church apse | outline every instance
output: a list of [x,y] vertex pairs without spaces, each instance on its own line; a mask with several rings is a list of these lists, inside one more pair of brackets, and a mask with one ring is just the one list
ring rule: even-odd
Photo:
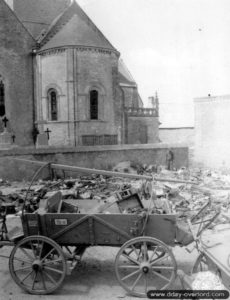
[[[157,142],[158,122],[158,112],[154,109],[145,109],[138,93],[137,84],[121,61],[119,53],[78,5],[76,1],[62,0],[9,0],[8,4],[12,3],[13,12],[5,2],[0,1],[0,7],[6,16],[5,22],[1,24],[4,29],[0,34],[1,47],[0,58],[0,68],[6,72],[7,86],[3,80],[0,87],[0,119],[5,110],[12,126],[15,130],[16,142],[19,146],[31,146],[35,144],[37,135],[43,135],[37,139],[42,142],[40,146],[58,146],[74,147],[80,145],[109,145],[131,143],[148,143]],[[31,23],[29,17],[33,18],[36,23]],[[48,141],[43,139],[46,134]],[[142,128],[136,128],[138,123]],[[6,85],[7,87],[7,100],[6,97]],[[23,123],[18,121],[24,119]]]

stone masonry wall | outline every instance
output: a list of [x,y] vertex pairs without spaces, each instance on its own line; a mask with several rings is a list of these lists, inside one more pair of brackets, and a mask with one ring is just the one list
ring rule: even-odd
[[[121,135],[122,125],[123,105],[119,90],[117,79],[118,57],[112,53],[101,53],[95,50],[85,49],[83,51],[73,48],[71,49],[58,49],[46,54],[40,55],[37,62],[38,68],[38,110],[39,130],[42,131],[48,128],[52,131],[50,135],[49,145],[54,146],[74,146],[82,144],[82,135]],[[50,121],[48,117],[48,110],[47,91],[51,88],[57,89],[58,95],[58,121]],[[90,101],[89,92],[94,89],[98,91],[98,120],[90,120]]]
[[[0,151],[0,178],[11,180],[31,180],[34,173],[40,167],[26,163],[17,161],[13,158],[18,158],[63,164],[82,167],[106,170],[110,170],[118,163],[124,161],[130,161],[141,164],[146,164],[165,165],[166,161],[166,154],[169,146],[174,153],[174,168],[187,167],[188,165],[188,148],[171,144],[149,144],[147,145],[133,145],[93,147],[63,148],[35,149],[30,148],[24,149],[15,149],[4,151]],[[74,176],[74,173],[67,173],[65,175]],[[47,176],[47,171],[46,173],[42,175]]]
[[[47,129],[51,130],[49,144],[55,146],[66,145],[70,145],[69,126],[68,120],[69,118],[69,100],[67,86],[67,53],[64,49],[64,51],[54,51],[49,54],[45,55],[38,56],[38,63],[39,67],[38,82],[39,89],[38,96],[38,109],[39,131],[42,132]],[[58,121],[51,121],[50,119],[48,105],[48,91],[53,88],[57,91]]]
[[35,44],[35,42],[32,37],[18,20],[4,1],[0,0],[0,17],[1,21],[0,32],[0,75],[2,76],[5,87],[5,97],[6,113],[7,117],[10,121],[10,125],[16,137],[15,143],[21,146],[33,145],[32,135],[33,121],[33,78],[32,49]]
[[140,106],[138,104],[138,91],[136,87],[130,86],[128,87],[122,86],[123,94],[124,92],[125,102],[125,106],[128,107],[136,107]]
[[[118,61],[114,54],[98,53],[95,51],[85,51],[81,52],[77,52],[77,67],[78,81],[77,85],[78,103],[78,107],[76,108],[77,118],[79,121],[78,128],[79,136],[89,134],[117,134],[121,121],[120,113],[121,111],[121,100],[117,96],[117,90],[118,86],[117,77]],[[98,120],[90,120],[89,112],[90,108],[89,101],[89,92],[94,89],[97,90],[99,94],[98,101],[99,101],[98,106],[99,111]]]
[[159,142],[158,135],[158,119],[156,116],[155,118],[151,117],[139,117],[129,116],[127,120],[128,124],[127,128],[128,128],[127,136],[128,142],[128,144],[138,144],[155,143]]

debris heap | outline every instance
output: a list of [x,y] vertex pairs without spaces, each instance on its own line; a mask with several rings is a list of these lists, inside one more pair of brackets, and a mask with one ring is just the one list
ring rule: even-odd
[[[130,179],[118,177],[113,177],[101,175],[80,175],[75,178],[52,180],[40,180],[36,182],[28,189],[29,183],[25,183],[22,188],[18,184],[0,180],[0,205],[9,206],[8,210],[12,213],[20,211],[25,200],[25,208],[27,212],[33,212],[38,209],[40,201],[49,197],[58,190],[62,193],[62,199],[67,202],[78,205],[79,200],[84,200],[87,204],[91,211],[109,213],[113,212],[126,213],[138,213],[141,211],[147,211],[152,214],[167,214],[176,213],[180,219],[192,218],[206,203],[210,202],[210,206],[207,211],[208,214],[212,211],[220,210],[223,214],[222,218],[229,221],[230,217],[229,211],[230,197],[230,174],[224,174],[208,170],[195,169],[189,170],[185,168],[175,171],[166,170],[164,166],[146,165],[136,165],[130,162],[124,162],[114,167],[114,171],[147,175],[152,177],[154,181],[148,181],[140,179]],[[123,201],[123,209],[120,205],[116,206],[119,202]],[[167,181],[168,177],[172,181]],[[126,199],[126,209],[124,205]]]

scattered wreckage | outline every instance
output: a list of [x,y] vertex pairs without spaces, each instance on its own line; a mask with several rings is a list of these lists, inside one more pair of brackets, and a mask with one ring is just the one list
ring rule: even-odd
[[[141,175],[106,171],[40,162],[28,162],[40,165],[27,190],[21,209],[22,232],[15,230],[8,232],[6,224],[7,210],[13,209],[10,203],[1,205],[1,216],[0,247],[7,246],[14,246],[9,258],[9,267],[12,278],[23,289],[32,294],[50,294],[57,290],[63,282],[66,275],[71,273],[75,266],[79,263],[84,252],[89,246],[109,246],[120,247],[114,262],[116,276],[120,284],[130,295],[146,297],[149,290],[155,290],[166,289],[170,287],[178,275],[186,286],[191,288],[194,277],[188,276],[177,270],[177,263],[171,248],[176,245],[183,246],[195,245],[200,254],[193,268],[194,272],[202,271],[204,266],[207,270],[213,264],[217,273],[225,278],[226,285],[229,289],[230,268],[222,265],[214,253],[210,253],[211,247],[203,242],[203,235],[207,230],[220,215],[220,208],[214,210],[209,196],[205,196],[199,209],[188,207],[192,203],[181,200],[178,194],[178,190],[169,185],[174,183],[193,186],[196,182],[181,179],[161,178],[148,175]],[[95,174],[92,181],[82,177],[81,182],[74,180],[59,180],[39,190],[35,198],[30,188],[41,171],[48,167],[51,171],[60,170],[69,171],[87,174]],[[120,179],[120,188],[117,192],[118,182],[110,181],[111,185],[116,187],[112,196],[93,196],[89,186],[101,184],[106,186],[108,182],[102,176],[109,177],[114,176]],[[131,185],[124,184],[122,178],[128,178],[132,180],[140,180],[142,184],[135,188]],[[161,188],[155,182],[164,182],[168,191],[167,198],[163,197]],[[74,186],[80,188],[74,194],[60,189],[64,185],[71,188]],[[230,225],[226,226],[223,234],[229,234]],[[79,190],[82,186],[86,188],[79,195]],[[182,190],[185,199],[189,194]],[[195,191],[192,197],[197,197]],[[142,197],[139,196],[141,190]],[[219,244],[223,245],[223,240]]]

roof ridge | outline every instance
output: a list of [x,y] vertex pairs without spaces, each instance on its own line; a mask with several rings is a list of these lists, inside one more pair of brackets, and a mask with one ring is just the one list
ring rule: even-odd
[[[39,46],[41,47],[47,43],[52,37],[58,33],[61,29],[71,18],[72,17],[70,13],[69,17],[67,13],[68,11],[69,13],[69,9],[71,5],[72,7],[72,3],[70,3],[70,5],[59,15],[55,18],[48,29],[46,33],[39,42]],[[62,22],[62,19],[66,17],[67,18],[69,18],[64,22]],[[60,25],[57,23],[61,23]]]

